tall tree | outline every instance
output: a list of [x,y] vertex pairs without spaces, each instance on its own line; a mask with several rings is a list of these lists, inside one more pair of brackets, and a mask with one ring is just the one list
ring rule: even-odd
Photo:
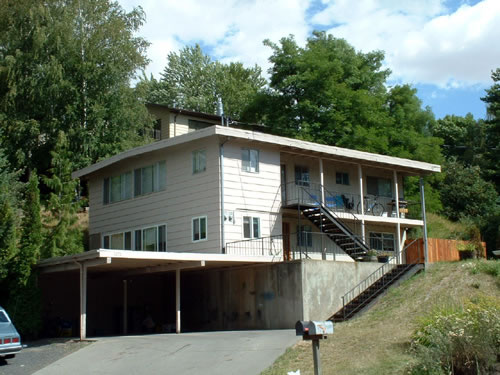
[[71,178],[71,173],[73,169],[73,165],[70,161],[70,152],[66,135],[61,131],[58,137],[58,141],[55,148],[51,153],[52,159],[50,171],[51,177],[44,176],[44,182],[52,191],[48,203],[48,208],[51,214],[46,220],[47,234],[45,237],[41,253],[42,258],[46,258],[76,253],[83,251],[82,233],[75,226],[77,219],[76,213],[79,205],[76,199],[77,180]]
[[142,85],[148,85],[147,101],[197,111],[209,113],[214,113],[216,109],[217,98],[219,95],[223,99],[225,115],[239,119],[246,106],[266,83],[265,79],[261,75],[261,69],[257,66],[245,68],[240,62],[225,64],[213,60],[201,50],[198,44],[194,46],[186,46],[178,52],[173,52],[168,55],[167,63],[160,80],[143,78]]
[[50,159],[46,157],[55,146],[60,129],[70,136],[71,159],[78,168],[122,150],[126,141],[143,142],[139,136],[137,131],[149,123],[145,108],[134,96],[134,91],[129,84],[137,69],[144,68],[146,63],[145,50],[147,43],[141,38],[133,35],[144,22],[144,14],[140,8],[125,12],[118,3],[107,0],[50,0],[43,2],[32,0],[4,0],[0,9],[0,126],[3,130],[3,144],[14,167],[37,168],[43,175],[49,167]]
[[490,88],[486,90],[486,95],[481,99],[487,104],[487,112],[488,118],[486,122],[488,126],[486,130],[486,153],[485,157],[487,161],[486,172],[491,180],[494,181],[497,190],[500,194],[500,164],[498,161],[498,156],[500,153],[500,68],[498,68],[494,71],[493,71],[491,76],[494,83]]

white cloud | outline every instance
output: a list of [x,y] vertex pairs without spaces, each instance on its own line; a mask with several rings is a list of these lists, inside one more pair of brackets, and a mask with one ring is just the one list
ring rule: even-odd
[[387,1],[361,0],[355,3],[344,0],[325,1],[326,8],[314,16],[312,22],[328,26],[334,24],[328,31],[337,37],[342,37],[357,48],[365,52],[376,49],[384,50],[386,54],[386,64],[393,72],[392,78],[406,82],[433,84],[443,87],[452,88],[490,83],[490,71],[498,67],[500,59],[500,49],[497,48],[500,35],[500,0],[485,0],[472,6],[464,4],[453,12],[448,11],[442,0],[410,1]]
[[145,1],[131,0],[120,0],[121,5],[128,10],[135,6],[141,5],[146,12],[147,22],[140,31],[141,35],[152,43],[147,55],[152,61],[147,71],[157,76],[163,69],[166,64],[166,57],[169,52],[178,50],[187,44],[199,43],[210,48],[211,55],[215,58],[224,61],[239,61],[248,66],[258,64],[266,71],[271,50],[261,43],[267,38],[275,41],[292,33],[300,43],[304,42],[310,30],[305,17],[310,0],[276,0],[270,2],[266,0],[213,0],[209,1],[195,0],[149,0]]

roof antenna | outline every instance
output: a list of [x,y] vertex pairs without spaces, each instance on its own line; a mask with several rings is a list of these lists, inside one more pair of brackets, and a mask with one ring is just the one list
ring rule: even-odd
[[220,116],[221,116],[221,124],[222,126],[227,126],[227,122],[226,125],[223,123],[225,122],[224,115],[224,111],[223,107],[222,98],[219,96],[218,95],[217,102],[217,115]]

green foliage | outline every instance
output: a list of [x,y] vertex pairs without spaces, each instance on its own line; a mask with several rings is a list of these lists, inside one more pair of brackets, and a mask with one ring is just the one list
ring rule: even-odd
[[55,145],[59,131],[64,131],[70,138],[71,161],[79,168],[123,150],[125,142],[137,144],[145,141],[137,134],[150,122],[143,104],[135,98],[135,91],[128,86],[137,69],[144,68],[146,64],[145,51],[148,44],[134,34],[144,21],[144,14],[140,8],[125,12],[118,3],[107,0],[70,0],[41,2],[33,0],[5,0],[0,9],[0,126],[4,131],[1,138],[10,161],[15,168],[37,169],[45,175],[50,163],[48,156]]
[[64,133],[60,132],[55,149],[51,152],[52,160],[50,171],[52,173],[51,177],[44,176],[44,182],[51,190],[50,197],[48,203],[48,208],[51,214],[46,221],[46,231],[45,242],[42,248],[41,257],[46,258],[76,253],[83,251],[83,242],[82,235],[75,226],[77,219],[76,214],[79,204],[76,200],[76,189],[78,184],[77,180],[71,178],[71,174],[73,167],[69,158],[68,142]]
[[445,164],[445,176],[441,188],[441,196],[443,204],[446,209],[444,213],[453,220],[458,220],[464,218],[485,218],[494,214],[497,209],[497,202],[498,196],[492,183],[486,181],[481,178],[479,166],[465,167],[454,159]]
[[36,171],[32,171],[26,189],[23,212],[23,217],[21,225],[21,236],[18,255],[15,264],[16,282],[24,286],[26,283],[31,273],[31,269],[40,258],[40,250],[43,242],[42,225],[40,213],[40,193],[38,187],[38,177]]
[[494,370],[494,365],[500,352],[500,304],[497,298],[483,298],[467,301],[463,305],[443,307],[435,310],[421,319],[412,338],[412,350],[417,356],[419,361],[412,369],[411,374],[487,374]]
[[222,98],[226,116],[239,119],[247,105],[265,84],[265,80],[261,75],[261,69],[257,66],[246,68],[240,63],[234,63],[224,64],[213,60],[205,54],[197,43],[194,47],[187,46],[178,52],[171,52],[168,56],[168,61],[160,80],[143,78],[138,86],[146,86],[146,100],[153,103],[213,114],[216,108],[217,96]]

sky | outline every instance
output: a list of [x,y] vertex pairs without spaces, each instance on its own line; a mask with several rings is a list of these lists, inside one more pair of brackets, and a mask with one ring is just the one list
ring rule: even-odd
[[268,60],[272,50],[261,43],[265,38],[277,43],[280,38],[293,34],[298,44],[303,46],[313,30],[324,30],[338,38],[343,38],[362,53],[380,49],[385,52],[384,66],[392,71],[388,85],[407,83],[416,88],[424,106],[430,106],[438,119],[448,114],[463,116],[470,112],[477,118],[485,118],[486,107],[480,99],[492,84],[491,71],[500,68],[500,0],[213,0],[118,0],[126,11],[141,5],[146,14],[146,22],[137,34],[151,42],[147,55],[151,61],[145,72],[159,78],[166,64],[168,52],[176,52],[187,45],[200,44],[203,50],[215,60],[225,62],[238,61],[249,67],[258,64],[265,73],[270,66]]

